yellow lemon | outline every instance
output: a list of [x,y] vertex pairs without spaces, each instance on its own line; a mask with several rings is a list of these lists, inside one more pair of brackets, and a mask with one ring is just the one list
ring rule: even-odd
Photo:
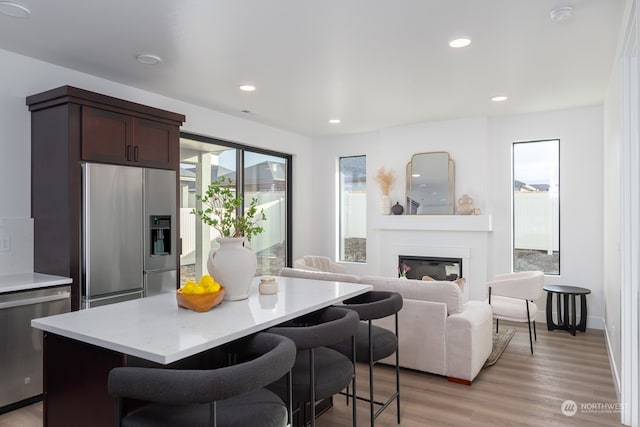
[[205,289],[204,287],[200,285],[196,285],[195,287],[194,285],[193,292],[195,294],[201,294],[205,293]]
[[214,279],[209,275],[203,275],[200,280],[200,284],[203,286],[206,286],[214,283]]
[[208,293],[220,291],[220,285],[216,282],[213,283],[208,285],[205,288]]
[[190,281],[182,287],[182,292],[186,294],[194,293],[193,292],[195,286],[195,282]]

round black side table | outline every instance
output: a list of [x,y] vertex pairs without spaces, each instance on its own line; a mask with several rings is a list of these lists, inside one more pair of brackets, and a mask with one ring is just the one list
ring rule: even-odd
[[[547,292],[546,312],[547,326],[549,331],[557,329],[566,330],[575,336],[577,330],[584,332],[586,331],[587,313],[587,308],[586,295],[592,293],[590,289],[575,286],[553,285],[546,285],[542,288]],[[558,323],[553,323],[552,306],[552,302],[553,294],[557,294],[557,315]],[[576,296],[580,296],[580,322],[576,323]]]

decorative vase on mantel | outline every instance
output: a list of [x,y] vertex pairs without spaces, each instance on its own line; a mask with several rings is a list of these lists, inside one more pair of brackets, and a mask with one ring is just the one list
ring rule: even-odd
[[210,275],[225,288],[224,300],[229,301],[241,300],[248,298],[250,286],[255,276],[257,265],[257,258],[254,252],[249,248],[244,246],[245,237],[219,237],[215,240],[219,243],[220,249],[211,249],[207,262],[207,269]]
[[391,201],[390,196],[382,194],[380,200],[380,213],[384,215],[389,215],[391,210]]

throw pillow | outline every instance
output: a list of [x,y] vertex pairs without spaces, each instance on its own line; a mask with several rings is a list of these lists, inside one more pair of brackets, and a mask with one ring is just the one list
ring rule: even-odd
[[[453,283],[457,284],[459,287],[461,292],[464,292],[464,287],[466,283],[466,279],[464,278],[460,278],[453,281]],[[424,281],[435,281],[435,279],[434,279],[429,276],[423,276],[422,279]]]

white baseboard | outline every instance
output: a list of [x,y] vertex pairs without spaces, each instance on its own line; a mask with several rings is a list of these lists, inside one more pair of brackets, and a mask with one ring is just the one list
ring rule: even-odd
[[618,402],[622,401],[621,400],[621,381],[618,368],[615,363],[615,358],[614,360],[611,344],[609,331],[605,323],[604,328],[604,332],[607,351],[608,357],[613,378],[614,382],[614,386],[616,393]]

